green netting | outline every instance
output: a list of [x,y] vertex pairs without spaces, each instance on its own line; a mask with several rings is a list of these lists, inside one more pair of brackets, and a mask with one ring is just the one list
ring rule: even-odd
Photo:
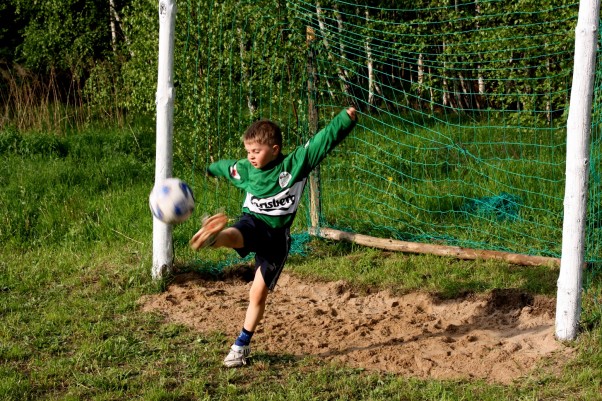
[[[243,195],[231,185],[203,177],[206,165],[216,159],[245,157],[239,138],[251,120],[270,117],[282,126],[285,137],[285,153],[310,137],[308,99],[315,101],[321,128],[343,107],[354,104],[361,111],[360,122],[350,137],[325,160],[321,167],[322,225],[380,237],[556,257],[560,257],[565,173],[566,125],[573,67],[574,35],[579,3],[516,1],[456,1],[448,6],[436,1],[391,1],[371,2],[319,1],[190,1],[178,3],[176,50],[176,78],[175,155],[194,186],[201,208],[209,212],[221,207],[230,215],[239,214]],[[586,260],[594,266],[602,263],[601,125],[602,66],[598,57],[593,111]],[[298,218],[292,231],[304,233],[308,222]],[[307,216],[307,202],[298,213]],[[310,82],[316,91],[308,91]]]

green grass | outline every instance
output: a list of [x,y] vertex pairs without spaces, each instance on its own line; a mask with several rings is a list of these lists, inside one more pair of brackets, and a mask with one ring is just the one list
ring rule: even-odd
[[[578,356],[556,375],[544,370],[506,386],[476,381],[419,380],[396,375],[373,373],[326,362],[314,357],[298,359],[290,355],[257,353],[252,367],[231,371],[220,366],[224,351],[232,339],[219,332],[203,334],[183,326],[165,323],[156,315],[139,311],[139,298],[160,292],[168,282],[156,282],[151,279],[152,223],[146,200],[154,177],[154,132],[143,128],[120,131],[97,131],[47,139],[43,135],[0,133],[0,143],[13,143],[0,149],[0,243],[0,400],[449,400],[602,400],[602,341],[601,308],[602,284],[599,277],[592,279],[584,299],[583,330],[574,344]],[[308,246],[308,257],[292,255],[286,269],[305,278],[348,281],[359,290],[368,291],[384,287],[398,293],[421,290],[449,297],[496,288],[517,288],[535,294],[554,295],[558,271],[554,269],[513,266],[497,262],[469,261],[382,252],[346,244],[312,240]],[[183,270],[197,269],[201,263],[186,245],[196,225],[193,220],[173,229],[178,266]],[[231,257],[230,252],[208,252],[210,261]],[[217,203],[205,207],[213,210]]]

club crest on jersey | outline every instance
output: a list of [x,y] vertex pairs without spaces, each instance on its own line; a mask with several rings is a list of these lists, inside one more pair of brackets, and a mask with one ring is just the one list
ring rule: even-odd
[[286,172],[281,172],[279,176],[279,184],[281,188],[285,188],[289,183],[292,177],[291,174],[285,171]]
[[242,179],[241,178],[238,172],[235,164],[229,168],[230,176],[235,179],[238,180]]

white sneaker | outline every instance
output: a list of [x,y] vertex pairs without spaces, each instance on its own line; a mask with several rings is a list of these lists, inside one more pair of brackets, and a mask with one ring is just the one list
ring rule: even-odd
[[232,345],[230,351],[224,360],[223,364],[227,367],[239,367],[247,364],[247,358],[250,353],[251,349],[249,345],[243,346]]

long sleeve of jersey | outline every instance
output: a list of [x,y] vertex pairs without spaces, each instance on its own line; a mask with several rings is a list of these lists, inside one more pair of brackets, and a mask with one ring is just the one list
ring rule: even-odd
[[295,216],[308,175],[351,131],[355,124],[344,109],[323,129],[315,135],[303,146],[298,147],[288,155],[279,154],[278,158],[262,169],[254,168],[247,159],[233,160],[221,160],[211,164],[208,169],[209,174],[220,177],[225,177],[237,187],[245,190],[247,194],[243,206],[243,212],[252,214],[274,228],[290,226]]
[[331,151],[342,141],[345,139],[355,126],[355,121],[351,120],[346,110],[342,110],[329,124],[310,139],[303,148],[299,148],[295,152],[299,153],[296,157],[304,160],[307,164],[307,169],[313,170],[327,155]]
[[245,183],[247,182],[248,174],[248,169],[253,167],[249,162],[245,163],[246,159],[236,160],[223,159],[213,163],[208,167],[207,171],[211,176],[218,177],[223,177],[234,183],[238,187],[245,189]]

